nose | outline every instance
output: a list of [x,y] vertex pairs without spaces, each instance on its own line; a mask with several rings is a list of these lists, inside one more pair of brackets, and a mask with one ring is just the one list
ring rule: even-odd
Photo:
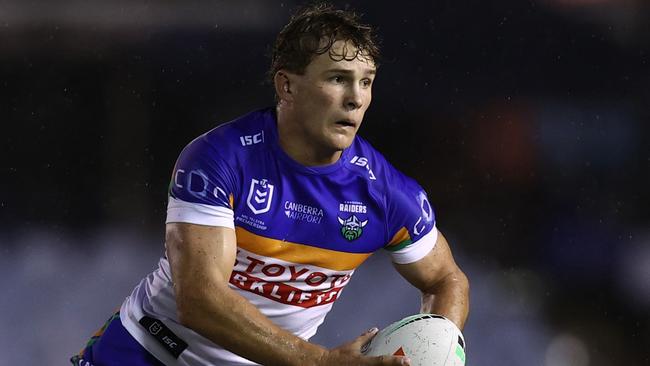
[[354,110],[359,109],[363,106],[363,102],[362,91],[358,85],[351,85],[348,89],[344,101],[344,106],[347,111],[351,111]]

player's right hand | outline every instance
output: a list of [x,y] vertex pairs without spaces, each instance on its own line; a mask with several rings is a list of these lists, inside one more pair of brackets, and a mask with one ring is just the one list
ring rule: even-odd
[[326,366],[336,365],[347,366],[355,366],[359,365],[370,366],[405,366],[410,365],[410,361],[407,357],[399,356],[386,356],[370,357],[364,356],[361,352],[362,346],[369,342],[378,332],[378,328],[372,328],[361,335],[352,341],[330,350],[324,356],[321,365]]

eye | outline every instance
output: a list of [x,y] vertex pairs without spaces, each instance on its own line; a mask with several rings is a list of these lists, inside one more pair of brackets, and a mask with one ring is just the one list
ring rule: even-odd
[[366,78],[362,80],[361,79],[361,83],[362,87],[366,88],[371,86],[372,82],[372,80],[368,78]]
[[343,76],[339,75],[336,75],[330,78],[331,79],[329,80],[337,84],[341,84],[345,83],[345,78]]

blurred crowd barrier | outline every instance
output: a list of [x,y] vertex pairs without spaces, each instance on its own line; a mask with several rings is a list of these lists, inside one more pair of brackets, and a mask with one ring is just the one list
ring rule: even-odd
[[[161,235],[143,233],[141,229],[112,227],[86,233],[82,237],[70,231],[36,228],[11,238],[11,245],[4,245],[0,263],[0,282],[4,295],[0,301],[3,316],[0,320],[0,340],[20,352],[3,352],[0,356],[0,364],[39,364],[45,362],[63,364],[70,355],[76,353],[121,303],[143,276],[154,269],[163,250]],[[599,332],[586,332],[575,324],[562,322],[548,315],[557,288],[541,273],[527,269],[505,269],[490,261],[482,263],[460,249],[456,258],[470,277],[472,309],[470,320],[464,332],[468,345],[468,364],[515,366],[527,365],[570,366],[633,364],[634,345],[627,342],[628,332],[619,328],[612,320],[595,322],[589,326]],[[312,341],[330,347],[347,342],[372,326],[384,327],[398,319],[419,312],[419,293],[394,272],[386,253],[377,253],[356,271],[352,281]],[[601,342],[607,342],[607,352],[600,349]],[[648,268],[644,267],[635,269],[640,272]]]

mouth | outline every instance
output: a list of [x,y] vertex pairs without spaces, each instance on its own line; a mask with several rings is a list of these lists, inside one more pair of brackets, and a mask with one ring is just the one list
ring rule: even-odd
[[350,127],[354,128],[358,125],[356,123],[350,120],[347,120],[343,119],[345,120],[340,120],[334,123],[337,125],[343,127]]

